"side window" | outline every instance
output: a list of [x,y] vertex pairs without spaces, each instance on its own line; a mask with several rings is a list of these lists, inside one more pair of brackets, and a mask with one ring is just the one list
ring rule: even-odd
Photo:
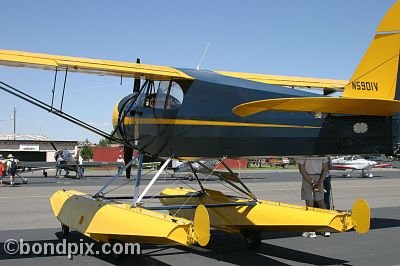
[[144,106],[144,102],[145,102],[147,91],[147,87],[149,82],[147,79],[143,84],[140,90],[139,95],[135,103],[135,106],[140,106],[140,107]]
[[175,82],[171,82],[171,85],[170,92],[167,98],[165,108],[168,109],[172,109],[179,108],[183,101],[183,98],[184,96],[182,88]]
[[159,86],[158,81],[149,81],[148,86],[146,89],[146,98],[144,104],[144,106],[148,108],[152,108],[155,107],[156,98],[157,92]]
[[155,108],[160,109],[164,109],[165,103],[166,98],[170,87],[170,81],[160,81],[159,84],[158,91],[155,104]]

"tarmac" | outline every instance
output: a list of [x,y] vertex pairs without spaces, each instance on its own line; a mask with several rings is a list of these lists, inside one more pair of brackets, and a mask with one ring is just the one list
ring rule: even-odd
[[[303,238],[300,233],[266,232],[262,234],[262,244],[258,250],[247,250],[243,236],[212,230],[210,243],[205,247],[198,246],[186,247],[175,245],[160,245],[140,244],[140,253],[123,257],[101,254],[68,256],[64,254],[35,254],[35,252],[13,255],[5,252],[10,238],[28,243],[31,247],[51,243],[55,245],[64,241],[61,233],[60,224],[53,215],[48,198],[59,189],[74,189],[88,193],[95,193],[116,171],[97,171],[87,172],[85,179],[64,178],[61,182],[49,173],[49,177],[45,178],[36,173],[23,175],[28,178],[28,184],[22,184],[20,178],[16,187],[7,186],[0,188],[0,265],[166,265],[380,265],[400,265],[399,241],[400,237],[400,169],[378,169],[373,171],[374,178],[361,178],[357,172],[353,172],[350,178],[342,177],[341,172],[334,170],[332,179],[333,193],[333,201],[336,209],[351,209],[353,202],[358,198],[363,197],[369,202],[371,209],[371,230],[366,234],[361,235],[353,231],[332,234],[331,237]],[[304,204],[300,199],[301,178],[297,170],[278,170],[267,170],[240,171],[240,176],[258,198],[302,205]],[[184,174],[172,179],[169,174],[162,174],[148,194],[157,195],[164,187],[190,186],[198,189],[197,181],[189,181]],[[132,195],[134,183],[120,176],[108,190],[108,195]],[[201,176],[206,187],[234,194],[231,189],[214,177]],[[68,238],[68,243],[83,244],[95,243],[81,234],[73,231]],[[151,173],[146,173],[142,184],[146,185],[150,181]],[[148,204],[157,203],[153,198]]]

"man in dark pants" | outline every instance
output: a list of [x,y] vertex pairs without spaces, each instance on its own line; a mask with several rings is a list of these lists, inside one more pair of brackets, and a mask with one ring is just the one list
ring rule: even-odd
[[329,172],[323,183],[324,189],[327,191],[324,194],[324,201],[327,209],[331,209],[331,176]]
[[331,184],[331,174],[330,170],[334,169],[333,168],[332,164],[331,157],[330,155],[325,156],[328,158],[328,166],[329,170],[325,179],[324,180],[323,185],[326,192],[324,194],[324,200],[326,207],[326,209],[330,209],[334,206],[331,206],[331,201],[332,201],[331,197],[332,193],[331,194],[332,189]]

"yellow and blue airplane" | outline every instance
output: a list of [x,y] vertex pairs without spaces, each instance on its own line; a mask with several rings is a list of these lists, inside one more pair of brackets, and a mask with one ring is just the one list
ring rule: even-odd
[[[232,171],[214,173],[242,193],[245,197],[233,197],[220,192],[204,188],[197,176],[201,190],[167,188],[159,196],[162,207],[148,207],[142,203],[148,190],[171,159],[195,161],[201,164],[200,159],[211,159],[259,156],[386,153],[391,154],[396,150],[399,142],[400,79],[400,2],[396,2],[386,14],[379,25],[374,38],[356,70],[349,81],[233,72],[190,69],[53,55],[18,51],[0,50],[0,64],[4,66],[38,68],[48,70],[128,77],[135,79],[133,91],[116,104],[113,115],[114,133],[105,136],[125,144],[125,158],[131,156],[133,148],[150,156],[168,158],[159,171],[140,195],[138,188],[140,184],[140,166],[132,202],[126,203],[102,195],[108,183],[93,196],[76,191],[58,191],[50,198],[54,213],[63,225],[66,234],[70,227],[99,241],[123,241],[190,244],[197,243],[204,246],[208,243],[210,226],[233,233],[243,233],[250,247],[257,247],[261,241],[259,232],[265,230],[298,231],[323,231],[342,232],[353,228],[362,234],[368,231],[370,214],[368,204],[363,200],[356,201],[352,212],[341,212],[259,200]],[[1,82],[0,88],[70,121],[74,122],[74,118]],[[322,88],[324,93],[313,93],[303,89]],[[334,97],[331,92],[342,92],[341,97]],[[161,213],[156,210],[169,210],[169,215]],[[78,120],[79,125],[89,127]],[[129,163],[124,167],[129,170]]]

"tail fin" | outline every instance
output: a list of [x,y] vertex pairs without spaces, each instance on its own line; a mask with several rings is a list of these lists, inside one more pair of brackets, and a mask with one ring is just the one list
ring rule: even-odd
[[342,97],[356,98],[360,98],[396,100],[400,100],[400,75],[399,71],[400,39],[400,1],[397,1],[389,10],[384,17],[377,29],[375,37],[354,73],[349,83],[345,87]]

